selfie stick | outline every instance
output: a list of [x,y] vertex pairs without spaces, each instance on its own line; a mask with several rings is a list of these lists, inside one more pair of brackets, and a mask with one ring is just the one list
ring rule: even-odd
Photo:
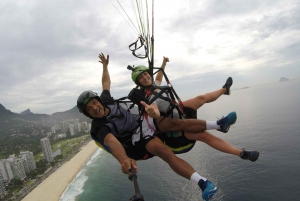
[[132,181],[133,181],[134,187],[135,196],[134,194],[129,200],[130,201],[144,201],[143,195],[141,195],[137,181],[137,176],[135,172],[131,170],[130,171],[131,173],[128,178]]

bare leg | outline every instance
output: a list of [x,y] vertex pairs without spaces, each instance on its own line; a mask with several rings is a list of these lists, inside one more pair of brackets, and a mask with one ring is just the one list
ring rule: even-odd
[[219,151],[235,155],[239,157],[240,157],[240,152],[241,154],[242,150],[236,148],[231,145],[225,141],[213,135],[206,131],[205,131],[198,134],[185,132],[185,135],[188,139],[193,140],[201,141],[205,143]]
[[202,120],[194,119],[174,119],[167,117],[165,118],[161,117],[157,119],[156,118],[156,122],[158,127],[161,132],[174,131],[183,130],[187,132],[194,133],[198,133],[206,130],[206,121]]
[[157,138],[154,138],[147,143],[146,148],[150,153],[159,157],[167,163],[168,163],[172,170],[181,176],[187,179],[190,179],[192,174],[195,172],[196,172],[191,165],[190,165],[185,161],[179,158],[168,148]]
[[183,105],[187,107],[189,107],[195,110],[199,109],[200,107],[206,103],[208,103],[212,102],[216,100],[222,95],[226,92],[226,88],[222,88],[220,89],[209,93],[203,94],[205,95],[200,95],[194,98],[184,101],[183,100]]

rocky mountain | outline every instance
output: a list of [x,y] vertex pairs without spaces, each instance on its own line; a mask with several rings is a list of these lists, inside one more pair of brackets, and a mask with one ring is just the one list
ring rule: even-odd
[[72,109],[62,112],[58,112],[54,113],[48,118],[53,119],[57,122],[61,122],[65,120],[72,119],[79,119],[80,122],[85,121],[90,122],[91,120],[87,117],[86,117],[81,113],[79,111],[76,105]]
[[30,111],[29,107],[28,109],[20,113],[20,115],[30,114],[34,114]]
[[287,78],[283,77],[281,77],[279,81],[280,82],[291,81]]
[[11,112],[11,111],[6,109],[1,103],[0,106],[0,127],[2,123],[6,122],[6,124],[10,124],[7,122],[16,122],[16,121],[21,123],[24,122],[38,124],[42,126],[51,127],[62,122],[66,120],[73,119],[79,119],[80,122],[85,121],[90,122],[91,120],[83,115],[79,112],[76,106],[69,110],[62,112],[58,112],[51,114],[53,115],[43,114],[35,114],[30,111],[30,109],[28,109],[19,114]]
[[[35,114],[30,111],[30,109],[28,109],[19,114],[11,112],[11,111],[6,109],[1,103],[0,106],[0,133],[1,131],[1,125],[5,124],[7,128],[9,126],[6,124],[16,124],[16,122],[29,124],[32,123],[36,125],[46,126],[47,127],[51,127],[62,122],[66,120],[75,119],[79,119],[79,123],[85,121],[89,123],[91,122],[91,119],[85,116],[79,112],[77,106],[75,106],[71,109],[63,112],[58,112],[51,114],[53,115],[43,114]],[[133,107],[131,111],[134,113],[138,113],[137,108]],[[128,107],[128,105],[124,105],[124,109]]]
[[15,113],[14,113],[9,110],[7,110],[0,102],[0,118],[3,117],[7,116],[8,117],[13,117],[19,115]]

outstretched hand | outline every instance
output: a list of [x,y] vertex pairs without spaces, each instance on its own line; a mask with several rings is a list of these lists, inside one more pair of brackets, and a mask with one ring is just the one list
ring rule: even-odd
[[142,106],[144,106],[146,113],[151,117],[155,119],[160,117],[160,115],[159,111],[155,110],[154,106],[153,105],[149,105],[147,104],[143,101],[140,102]]
[[167,57],[163,57],[162,67],[164,68],[165,67],[167,62],[169,62],[169,58]]
[[169,58],[168,57],[164,57],[163,59],[163,63],[166,64],[168,61],[169,63]]
[[101,53],[101,55],[100,53],[98,57],[100,58],[100,61],[98,61],[104,65],[108,65],[109,63],[109,56],[108,54],[106,59],[103,53]]
[[128,158],[129,159],[125,159],[122,163],[121,166],[122,164],[122,172],[126,174],[130,174],[131,173],[130,171],[132,168],[134,172],[137,173],[138,171],[137,164],[136,166],[136,161],[132,159]]

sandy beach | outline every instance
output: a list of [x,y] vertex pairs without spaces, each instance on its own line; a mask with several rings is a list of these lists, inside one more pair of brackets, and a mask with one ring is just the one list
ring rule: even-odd
[[93,140],[92,140],[83,147],[81,151],[77,153],[74,157],[64,164],[47,178],[34,189],[26,196],[21,201],[58,201],[63,193],[67,187],[73,180],[76,175],[82,168],[89,158],[99,147],[95,144]]

